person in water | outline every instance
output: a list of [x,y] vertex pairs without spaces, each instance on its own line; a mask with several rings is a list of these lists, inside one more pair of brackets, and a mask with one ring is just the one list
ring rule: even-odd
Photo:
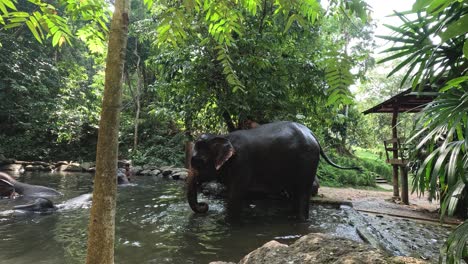
[[124,166],[125,172],[125,174],[129,181],[132,181],[130,166],[129,162],[128,164],[127,162]]

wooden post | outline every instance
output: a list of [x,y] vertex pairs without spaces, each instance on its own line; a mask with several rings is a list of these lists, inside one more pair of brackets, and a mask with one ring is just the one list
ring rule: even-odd
[[185,144],[185,167],[186,169],[190,169],[190,164],[192,153],[193,145],[192,141],[187,141]]
[[402,202],[407,205],[409,204],[408,185],[408,172],[407,168],[405,164],[404,164],[400,167],[401,173],[401,181],[402,187],[401,194]]
[[[398,169],[399,166],[397,164],[393,164],[393,196],[394,198],[398,198],[399,196]],[[398,110],[398,106],[395,104],[394,106],[392,120],[392,138],[397,140],[397,129],[396,124],[397,126]],[[395,140],[393,143],[393,158],[394,160],[398,159],[398,144]]]

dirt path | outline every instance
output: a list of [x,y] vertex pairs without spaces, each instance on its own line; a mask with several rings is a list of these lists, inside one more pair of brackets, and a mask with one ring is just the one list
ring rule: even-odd
[[[401,204],[392,200],[392,191],[378,191],[349,188],[320,187],[318,196],[312,199],[320,202],[335,201],[347,202],[352,204],[353,208],[359,211],[385,215],[431,221],[433,222],[439,220],[439,216],[437,212],[439,207],[439,201],[429,202],[427,196],[419,197],[416,193],[409,195],[410,204],[408,205]],[[456,219],[449,218],[446,222],[456,224],[461,222]],[[387,189],[391,185],[381,187],[383,187]]]

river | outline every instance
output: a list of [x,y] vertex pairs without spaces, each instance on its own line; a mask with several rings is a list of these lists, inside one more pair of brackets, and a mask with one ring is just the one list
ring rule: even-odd
[[[250,204],[246,209],[241,224],[233,226],[224,221],[225,212],[222,200],[209,200],[210,209],[208,214],[199,216],[192,213],[185,199],[183,182],[156,177],[142,176],[129,186],[118,186],[116,225],[115,263],[207,263],[214,260],[233,261],[237,262],[246,254],[268,241],[275,239],[283,243],[291,243],[301,236],[311,232],[323,232],[346,237],[357,241],[361,241],[353,226],[349,224],[344,210],[311,205],[311,219],[304,223],[298,223],[286,216],[290,213],[289,204],[278,201],[263,201]],[[86,255],[87,232],[90,204],[85,202],[82,207],[59,211],[46,215],[37,214],[24,216],[6,215],[0,216],[0,263],[28,264],[32,263],[63,264],[84,263]],[[53,198],[54,203],[59,204],[73,197],[92,192],[92,175],[87,173],[25,173],[17,179],[22,182],[52,187],[63,193],[63,197]],[[16,205],[28,203],[23,197],[15,200],[4,199],[0,201],[0,212],[6,212]],[[200,201],[209,199],[201,196]]]

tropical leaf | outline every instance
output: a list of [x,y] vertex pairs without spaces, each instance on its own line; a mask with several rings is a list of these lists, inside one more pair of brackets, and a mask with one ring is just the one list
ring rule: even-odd
[[461,17],[452,23],[448,25],[445,31],[441,33],[440,34],[440,38],[441,36],[443,42],[445,42],[450,39],[461,35],[465,35],[468,31],[468,14],[466,14]]

